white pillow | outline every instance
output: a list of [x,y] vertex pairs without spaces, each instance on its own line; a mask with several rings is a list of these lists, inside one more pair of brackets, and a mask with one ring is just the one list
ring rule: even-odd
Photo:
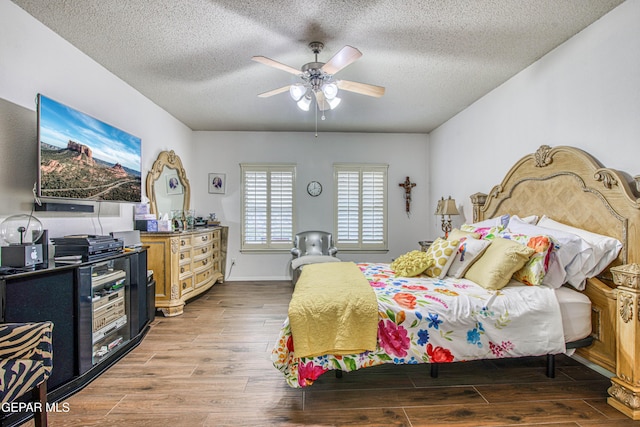
[[567,225],[556,221],[544,215],[538,224],[540,226],[574,233],[582,238],[592,246],[596,260],[596,265],[587,273],[587,277],[593,277],[601,273],[618,255],[622,247],[622,243],[618,240],[614,238]]
[[[496,217],[471,224],[469,224],[477,228],[492,227],[496,227],[507,228],[510,217],[509,213],[498,217]],[[530,224],[536,224],[539,217],[536,215],[532,215],[519,219],[524,222]]]
[[465,238],[460,239],[460,244],[457,251],[453,257],[453,261],[447,273],[447,276],[457,278],[462,278],[466,272],[476,259],[477,259],[482,255],[491,242],[491,240],[482,240],[471,238]]
[[476,223],[469,224],[477,228],[494,227],[499,227],[503,228],[506,227],[509,220],[509,216],[510,215],[506,214],[499,217],[484,220]]
[[[596,264],[596,260],[593,254],[593,249],[589,243],[579,236],[573,233],[525,223],[518,216],[512,216],[509,222],[508,229],[513,232],[531,235],[546,235],[552,237],[557,245],[554,247],[556,255],[550,257],[550,267],[542,283],[558,289],[564,282],[568,283],[578,290],[583,290],[585,286],[585,282],[588,272],[592,270]],[[560,267],[551,265],[552,262],[560,263]]]
[[538,221],[539,217],[536,215],[531,215],[523,218],[519,218],[524,222],[530,224],[536,224]]

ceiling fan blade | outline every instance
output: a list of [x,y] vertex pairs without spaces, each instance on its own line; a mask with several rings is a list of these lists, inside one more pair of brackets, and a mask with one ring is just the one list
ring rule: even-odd
[[369,96],[376,97],[381,97],[386,92],[384,87],[361,83],[352,81],[344,80],[338,80],[337,85],[340,89]]
[[329,104],[326,100],[324,94],[321,90],[318,90],[314,92],[315,94],[316,102],[319,110],[321,111],[325,111],[330,109],[330,105]]
[[289,90],[291,85],[288,85],[283,87],[266,92],[259,94],[258,97],[264,98],[268,97],[285,92]]
[[276,68],[289,73],[296,75],[300,75],[303,73],[299,70],[279,62],[263,56],[252,56],[252,60],[274,68]]
[[332,75],[349,65],[353,62],[361,57],[362,53],[357,49],[351,46],[345,46],[339,51],[326,63],[321,67],[321,70],[328,74]]

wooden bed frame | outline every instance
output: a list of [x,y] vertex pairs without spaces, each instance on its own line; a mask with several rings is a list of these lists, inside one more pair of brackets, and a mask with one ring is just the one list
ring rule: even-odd
[[501,183],[493,187],[489,194],[477,193],[471,196],[474,222],[504,214],[514,214],[522,217],[530,215],[546,215],[557,221],[597,233],[615,237],[624,244],[617,259],[597,278],[588,279],[584,293],[592,300],[592,334],[594,341],[593,345],[577,350],[580,356],[614,373],[609,393],[608,403],[634,420],[640,420],[640,265],[640,176],[631,177],[618,171],[604,167],[589,154],[579,149],[565,146],[551,147],[543,145],[535,153],[525,156],[510,169]]

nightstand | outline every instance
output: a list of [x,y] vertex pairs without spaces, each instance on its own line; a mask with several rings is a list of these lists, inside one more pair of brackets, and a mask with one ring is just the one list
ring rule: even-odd
[[426,252],[433,242],[433,240],[428,240],[424,241],[420,241],[418,242],[421,248],[421,251]]

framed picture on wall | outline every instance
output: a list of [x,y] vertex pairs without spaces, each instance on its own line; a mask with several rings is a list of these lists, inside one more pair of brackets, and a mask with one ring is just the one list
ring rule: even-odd
[[182,194],[183,192],[183,188],[181,183],[177,176],[168,176],[166,177],[167,183],[167,194],[173,195],[176,194]]
[[225,194],[226,178],[226,174],[222,173],[208,173],[209,181],[208,186],[209,190],[209,193],[216,194]]

